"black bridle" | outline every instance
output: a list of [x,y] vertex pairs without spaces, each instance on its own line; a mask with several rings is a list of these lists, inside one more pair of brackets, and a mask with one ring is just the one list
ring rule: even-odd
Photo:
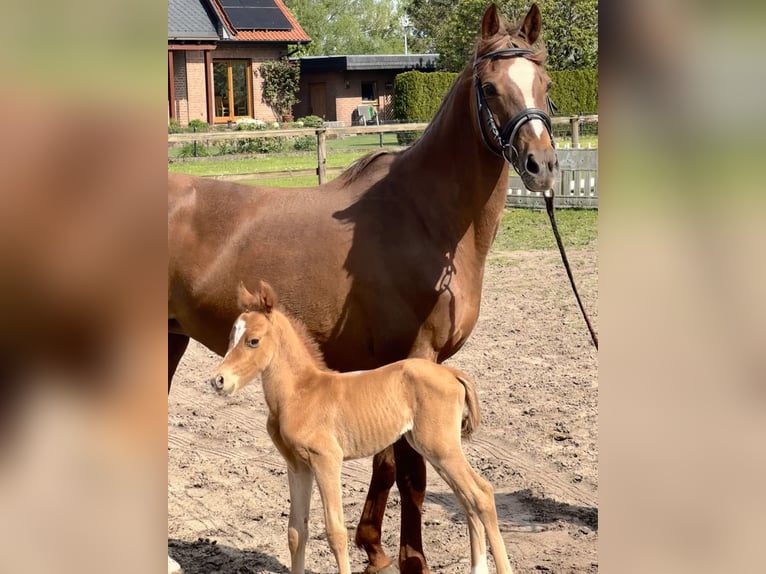
[[[494,153],[509,163],[520,176],[526,169],[518,164],[519,154],[514,144],[517,133],[524,124],[535,119],[541,120],[548,132],[551,142],[554,147],[552,128],[549,114],[539,108],[526,108],[508,120],[500,131],[486,100],[486,96],[478,74],[478,65],[483,61],[503,57],[522,57],[532,54],[532,50],[514,47],[495,51],[475,57],[473,66],[478,126],[485,145]],[[594,345],[598,350],[598,338],[592,326],[579,296],[565,251],[555,222],[553,202],[554,196],[553,189],[543,192],[546,208],[557,244],[576,299],[592,339]],[[550,98],[546,96],[548,106],[551,113],[556,109]],[[492,141],[487,137],[488,132]]]
[[[541,121],[546,128],[553,146],[553,135],[550,117],[548,113],[538,108],[526,108],[507,121],[500,130],[493,114],[489,107],[483,87],[478,74],[478,67],[481,62],[502,57],[522,57],[532,54],[532,50],[515,47],[493,51],[483,55],[475,57],[473,67],[478,125],[485,145],[494,153],[508,162],[521,175],[524,168],[518,165],[519,155],[514,143],[518,131],[526,123],[536,119]],[[550,110],[556,109],[550,99],[546,96]]]

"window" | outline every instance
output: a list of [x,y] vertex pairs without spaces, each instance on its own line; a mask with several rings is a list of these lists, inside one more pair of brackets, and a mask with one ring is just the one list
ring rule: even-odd
[[239,117],[252,117],[252,106],[251,63],[247,60],[213,60],[214,104],[215,122],[232,121]]
[[362,101],[373,102],[377,101],[377,93],[376,82],[361,82],[361,97]]

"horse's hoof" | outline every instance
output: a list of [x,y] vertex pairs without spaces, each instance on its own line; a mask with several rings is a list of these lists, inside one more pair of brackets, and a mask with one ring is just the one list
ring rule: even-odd
[[183,570],[177,562],[168,555],[168,574],[183,574]]
[[383,568],[378,568],[371,565],[368,565],[365,569],[363,574],[399,574],[399,570],[397,566],[392,564]]

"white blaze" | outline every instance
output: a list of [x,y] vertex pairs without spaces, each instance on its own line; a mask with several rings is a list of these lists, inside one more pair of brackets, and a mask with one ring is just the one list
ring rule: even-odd
[[[511,81],[518,86],[522,94],[526,108],[536,108],[533,96],[533,86],[536,75],[535,64],[526,58],[514,58],[511,63],[508,69],[508,74]],[[544,126],[541,121],[535,119],[528,122],[533,129],[536,136],[541,138]]]
[[[246,325],[244,320],[240,319],[234,324],[234,330],[233,341],[231,346],[229,352],[238,344],[245,332]],[[227,351],[227,355],[229,354]]]

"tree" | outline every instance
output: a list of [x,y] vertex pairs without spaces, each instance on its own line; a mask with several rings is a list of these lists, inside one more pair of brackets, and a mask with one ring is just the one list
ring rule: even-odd
[[[478,34],[482,15],[487,5],[487,0],[411,0],[406,12],[415,30],[413,44],[419,50],[440,53],[440,66],[449,71],[460,71],[468,60],[473,50]],[[598,43],[597,31],[598,9],[597,0],[539,0],[543,21],[543,40],[549,53],[548,68],[552,70],[591,69],[597,67]],[[515,22],[525,15],[531,3],[527,0],[497,0],[498,7],[510,22]]]
[[300,69],[298,65],[286,59],[270,61],[261,64],[258,70],[263,80],[262,91],[262,99],[272,110],[278,119],[292,114],[292,106],[299,102],[297,95],[299,88]]
[[284,2],[313,41],[297,52],[302,55],[381,54],[404,53],[404,30],[400,21],[401,1],[388,0],[287,0]]

